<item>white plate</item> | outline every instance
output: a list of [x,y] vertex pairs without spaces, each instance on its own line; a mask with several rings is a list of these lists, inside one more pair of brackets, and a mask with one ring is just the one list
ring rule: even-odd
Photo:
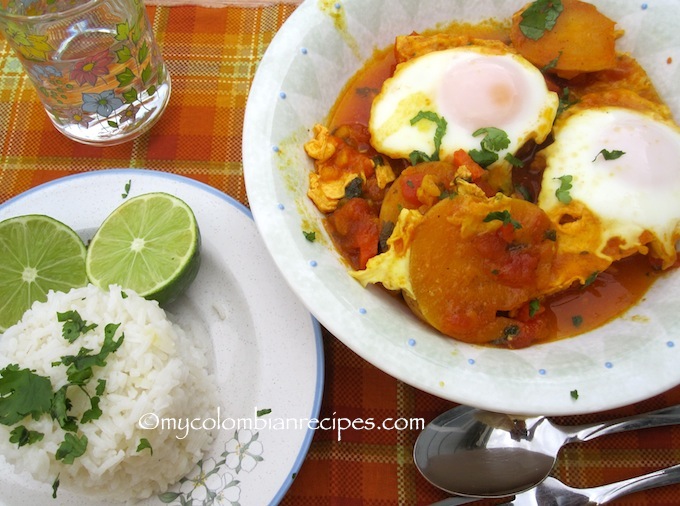
[[[203,483],[189,481],[170,490],[180,493],[171,504],[178,504],[192,492],[194,500],[210,491],[217,494],[213,504],[232,504],[235,500],[244,505],[277,504],[286,492],[305,458],[313,433],[304,421],[318,416],[323,388],[323,349],[319,325],[289,289],[267,254],[247,208],[214,188],[190,179],[166,173],[132,169],[91,172],[62,178],[27,191],[0,206],[0,219],[26,214],[45,214],[66,223],[88,240],[109,213],[122,203],[126,183],[130,180],[130,196],[159,191],[173,194],[184,200],[194,211],[202,235],[202,264],[197,278],[186,293],[167,309],[171,318],[196,337],[203,336],[205,346],[213,349],[211,362],[220,396],[229,413],[221,412],[216,441],[201,465],[204,474],[218,466],[218,471]],[[0,504],[92,504],[88,500],[59,489],[57,501],[51,500],[51,486],[34,482],[28,475],[16,475],[4,460],[0,466]],[[250,419],[252,428],[239,431],[242,453],[237,453],[234,429],[241,419]],[[256,418],[256,411],[269,409],[272,413]],[[155,496],[144,504],[164,504]],[[195,478],[200,470],[198,466],[188,477]],[[280,422],[288,419],[301,421],[297,424]]]
[[[343,0],[334,1],[307,0],[290,16],[267,50],[254,79],[246,111],[244,131],[244,168],[250,205],[258,227],[276,263],[298,295],[326,328],[362,357],[392,375],[423,390],[454,401],[493,410],[532,414],[574,414],[614,408],[652,396],[680,383],[680,316],[676,307],[680,292],[680,273],[675,272],[656,284],[642,303],[610,325],[581,337],[515,351],[493,349],[463,344],[447,338],[419,323],[406,307],[376,287],[365,289],[349,276],[321,225],[320,216],[307,197],[308,174],[314,167],[302,149],[315,123],[324,122],[344,85],[374,52],[391,44],[395,36],[447,24],[454,20],[476,22],[490,18],[507,19],[527,0]],[[680,120],[680,93],[677,86],[680,63],[680,11],[675,0],[653,1],[598,0],[593,2],[627,32],[618,43],[619,50],[632,52],[649,73],[664,98]],[[301,231],[315,229],[320,240],[312,243],[306,240]],[[572,399],[571,391],[578,390],[578,399]]]

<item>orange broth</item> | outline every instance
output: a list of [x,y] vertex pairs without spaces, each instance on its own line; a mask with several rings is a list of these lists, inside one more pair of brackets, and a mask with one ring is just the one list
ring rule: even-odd
[[[575,286],[545,299],[542,304],[545,309],[554,313],[557,321],[557,333],[554,339],[559,339],[583,333],[596,328],[617,317],[641,299],[660,273],[651,266],[647,258],[641,255],[636,255],[617,262],[606,271],[599,274],[593,283],[588,286]],[[394,73],[396,63],[393,47],[375,53],[348,83],[330,113],[328,124],[331,131],[343,124],[356,124],[367,126],[373,99],[379,92],[383,82]],[[453,24],[445,31],[456,31],[480,38],[508,39],[506,30],[501,27],[485,25],[475,26]],[[534,195],[538,195],[542,173],[515,168],[514,181],[530,188]]]

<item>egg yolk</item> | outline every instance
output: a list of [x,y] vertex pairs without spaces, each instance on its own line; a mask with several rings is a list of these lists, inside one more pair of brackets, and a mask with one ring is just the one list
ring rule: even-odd
[[521,90],[522,80],[515,70],[511,68],[507,59],[487,56],[462,63],[458,60],[454,61],[445,73],[440,83],[437,95],[439,109],[443,112],[445,117],[454,119],[456,123],[472,132],[480,128],[510,123],[522,108]]

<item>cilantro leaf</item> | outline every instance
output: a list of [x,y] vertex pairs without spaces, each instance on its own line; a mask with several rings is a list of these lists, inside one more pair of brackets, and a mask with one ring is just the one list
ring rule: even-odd
[[77,436],[70,432],[65,433],[64,441],[60,445],[56,451],[55,458],[62,461],[66,464],[73,464],[74,460],[84,454],[86,450],[88,442],[88,438],[84,434],[80,437]]
[[257,413],[257,417],[259,417],[270,414],[272,411],[271,409],[267,408],[263,409],[257,410],[256,415]]
[[21,425],[16,427],[10,432],[10,436],[9,441],[12,443],[17,443],[19,447],[32,444],[41,440],[44,438],[44,434],[40,432],[28,430],[25,426]]
[[106,359],[110,353],[115,352],[120,346],[125,338],[123,333],[116,342],[113,337],[120,324],[106,324],[104,333],[105,337],[100,352],[96,354],[91,354],[92,350],[83,347],[79,351],[77,355],[69,355],[61,357],[62,364],[68,366],[67,375],[70,384],[83,386],[92,376],[93,374],[92,368],[95,366],[102,367],[106,365]]
[[567,86],[562,90],[562,94],[559,98],[558,108],[556,113],[556,117],[559,117],[561,114],[572,106],[579,102],[579,100],[572,97],[570,90]]
[[532,299],[529,303],[529,315],[531,318],[537,314],[539,312],[540,308],[540,301],[537,299]]
[[131,180],[128,180],[124,187],[124,191],[121,195],[121,196],[123,199],[128,198],[131,187]]
[[71,402],[66,396],[66,392],[69,386],[70,385],[63,385],[58,391],[54,393],[51,404],[50,414],[53,420],[57,421],[63,430],[71,432],[76,432],[77,430],[76,418],[68,415],[68,412],[72,406]]
[[478,150],[474,149],[469,151],[468,153],[473,160],[483,168],[486,168],[493,163],[497,161],[499,157],[496,153],[484,150]]
[[102,414],[102,410],[99,408],[100,396],[94,396],[90,398],[91,408],[84,412],[80,421],[81,424],[84,424],[100,418]]
[[587,287],[593,283],[594,283],[599,274],[599,271],[595,271],[589,275],[586,279],[583,285],[584,288]]
[[92,324],[88,325],[82,318],[77,311],[68,311],[63,313],[57,312],[57,320],[64,323],[62,330],[62,335],[69,343],[73,343],[79,336],[97,327],[97,324]]
[[528,38],[534,40],[538,40],[544,35],[546,31],[550,31],[555,26],[557,19],[563,10],[563,6],[561,0],[536,0],[526,9],[521,14],[522,19],[519,24],[521,32]]
[[559,59],[562,55],[563,51],[559,51],[558,56],[556,57],[545,65],[540,71],[545,72],[554,68],[557,66]]
[[149,449],[152,457],[153,455],[153,449],[149,441],[145,438],[141,438],[139,443],[136,449],[136,452],[140,452],[144,450],[145,449]]
[[410,120],[410,124],[414,125],[422,120],[426,120],[434,122],[436,126],[434,137],[434,151],[431,156],[421,151],[413,151],[409,156],[412,165],[416,165],[417,163],[431,161],[438,161],[441,143],[446,131],[448,124],[445,118],[441,117],[434,112],[430,111],[420,111],[415,117]]
[[[485,127],[477,130],[471,134],[475,137],[482,135],[484,136],[480,143],[481,150],[476,149],[468,151],[471,158],[482,167],[486,168],[500,158],[497,152],[501,151],[510,145],[510,141],[505,131],[494,127]],[[513,164],[513,159],[518,160],[511,155],[510,159],[506,156],[506,160]]]
[[360,197],[363,191],[363,179],[360,177],[356,177],[347,184],[345,188],[345,195],[344,193],[345,198],[349,199],[357,197]]
[[510,144],[510,141],[506,132],[500,129],[493,127],[484,127],[486,128],[481,128],[472,133],[473,137],[476,137],[483,134],[485,135],[481,142],[481,146],[483,150],[494,152],[497,152],[507,148]]
[[59,487],[60,484],[59,473],[53,482],[52,487],[53,494],[52,492],[52,498],[55,499],[57,498],[57,491]]
[[511,224],[515,230],[521,229],[522,225],[511,217],[509,210],[502,210],[504,211],[489,212],[482,222],[490,222],[496,220],[501,221],[504,225]]
[[43,414],[49,412],[52,399],[52,385],[50,379],[39,375],[28,369],[19,369],[18,364],[11,364],[0,371],[0,423],[7,425],[14,425],[29,415],[37,420]]
[[625,152],[618,150],[614,150],[610,151],[603,148],[595,157],[592,161],[594,162],[601,154],[605,161],[615,160],[619,158],[625,154]]
[[572,316],[572,323],[574,327],[579,327],[583,322],[583,317],[580,315],[576,315]]
[[99,379],[98,382],[95,392],[96,395],[99,396],[103,395],[104,392],[106,387],[106,380],[104,379]]
[[561,183],[559,188],[556,190],[555,194],[558,200],[564,204],[568,204],[571,202],[572,198],[569,191],[572,187],[573,176],[569,175],[565,175],[555,179],[559,179]]
[[508,152],[504,158],[508,163],[514,167],[516,167],[520,168],[524,166],[524,164],[522,160],[516,157],[510,153]]
[[572,399],[577,400],[579,397],[578,390],[575,389],[570,392],[570,395]]
[[316,233],[313,231],[309,232],[307,231],[303,231],[303,234],[306,240],[310,242],[314,242],[316,239]]

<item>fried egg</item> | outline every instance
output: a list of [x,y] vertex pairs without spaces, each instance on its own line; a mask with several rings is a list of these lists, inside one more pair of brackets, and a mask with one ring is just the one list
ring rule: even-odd
[[394,158],[408,158],[413,151],[420,151],[429,155],[435,152],[434,138],[437,125],[431,121],[411,121],[421,112],[434,112],[448,123],[438,153],[441,160],[449,160],[457,149],[480,149],[481,135],[473,136],[477,130],[491,127],[503,130],[508,136],[509,146],[497,152],[499,159],[488,167],[509,165],[504,159],[507,153],[513,154],[531,138],[541,143],[551,130],[559,102],[557,95],[549,90],[540,71],[519,55],[509,50],[501,50],[494,47],[466,46],[427,53],[398,65],[392,77],[387,80],[373,102],[369,122],[372,144],[378,151]]
[[[543,174],[538,203],[557,226],[559,251],[563,254],[582,255],[591,254],[598,257],[596,271],[609,263],[638,252],[660,259],[662,268],[668,268],[677,259],[676,244],[680,235],[680,127],[651,115],[617,106],[581,110],[571,115],[555,127],[554,142],[543,151],[546,167]],[[582,261],[584,271],[580,277],[587,276],[589,267]]]

